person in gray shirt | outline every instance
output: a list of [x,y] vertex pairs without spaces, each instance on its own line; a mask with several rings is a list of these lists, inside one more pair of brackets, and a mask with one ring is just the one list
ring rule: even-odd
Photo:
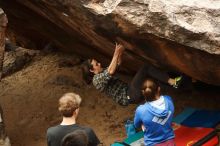
[[88,146],[97,146],[100,142],[95,133],[91,128],[78,125],[77,123],[76,125],[76,120],[79,112],[79,108],[80,106],[81,100],[80,96],[74,93],[65,93],[59,100],[59,110],[63,117],[63,119],[61,123],[59,125],[48,128],[47,133],[47,145],[50,146],[61,146],[61,143],[64,136],[65,136],[69,133],[73,132],[77,130],[81,130],[84,131],[88,138]]

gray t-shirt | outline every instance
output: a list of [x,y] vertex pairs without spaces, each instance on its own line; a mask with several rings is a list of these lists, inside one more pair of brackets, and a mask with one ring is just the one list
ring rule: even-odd
[[83,127],[76,124],[72,124],[74,125],[59,125],[52,127],[50,127],[47,131],[47,145],[50,146],[61,146],[61,142],[64,136],[67,134],[76,130],[83,130],[87,134],[89,143],[88,146],[97,146],[100,142],[96,135],[92,129],[88,127]]

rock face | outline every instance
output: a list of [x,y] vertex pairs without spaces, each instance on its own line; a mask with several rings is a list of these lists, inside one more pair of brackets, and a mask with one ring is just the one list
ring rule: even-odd
[[33,50],[25,49],[20,47],[15,50],[11,51],[5,51],[3,64],[2,73],[2,78],[3,78],[12,74],[20,70],[21,70],[27,66],[32,61],[33,57],[37,54],[39,54],[39,51],[37,50]]
[[0,11],[0,80],[2,77],[2,70],[4,57],[5,45],[5,32],[8,21],[6,16],[3,10],[1,8]]
[[133,0],[129,1],[123,0],[107,0],[102,4],[98,10],[95,5],[90,3],[86,6],[94,10],[98,14],[104,15],[113,13],[118,15],[133,24],[140,33],[148,33],[177,42],[181,44],[203,50],[212,54],[220,54],[220,1],[214,1],[206,0],[202,1],[196,0],[182,0],[178,1],[174,0]]
[[178,1],[172,0],[80,0],[75,1],[65,0],[36,0],[32,1],[24,0],[19,0],[13,1],[10,0],[6,1],[1,1],[0,4],[7,14],[9,21],[9,27],[11,31],[15,32],[18,42],[29,47],[41,48],[49,43],[53,43],[64,51],[74,52],[85,58],[92,57],[96,57],[105,64],[109,61],[114,50],[114,41],[123,42],[127,49],[124,59],[124,68],[134,73],[143,63],[148,62],[156,66],[177,72],[181,72],[198,80],[215,85],[220,85],[220,10],[220,1],[215,1],[205,0],[201,1],[197,0],[182,0]]

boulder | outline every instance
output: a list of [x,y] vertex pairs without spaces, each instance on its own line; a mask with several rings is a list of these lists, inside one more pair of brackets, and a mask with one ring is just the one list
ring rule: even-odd
[[13,1],[9,0],[6,1],[0,1],[1,6],[7,14],[9,21],[9,29],[15,33],[17,41],[27,47],[42,48],[47,44],[51,42],[63,51],[74,52],[84,58],[89,58],[94,57],[101,61],[106,65],[110,60],[114,50],[115,41],[123,43],[127,49],[124,56],[124,62],[123,67],[130,73],[135,73],[140,66],[147,62],[152,64],[160,68],[174,72],[183,73],[195,79],[214,85],[220,85],[220,26],[220,1],[215,1],[205,0],[201,1],[197,0],[182,0],[178,1],[172,0],[80,0],[76,1],[64,0],[36,0],[32,1],[24,0],[17,0]]

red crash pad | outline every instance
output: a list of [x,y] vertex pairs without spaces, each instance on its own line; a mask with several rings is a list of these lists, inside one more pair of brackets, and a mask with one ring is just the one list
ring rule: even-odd
[[[177,124],[173,124],[173,128],[175,133],[175,142],[177,146],[191,146],[199,140],[207,135],[215,129],[211,128],[195,127],[188,127]],[[204,146],[216,146],[218,143],[218,137],[216,136],[214,137],[203,145]]]

